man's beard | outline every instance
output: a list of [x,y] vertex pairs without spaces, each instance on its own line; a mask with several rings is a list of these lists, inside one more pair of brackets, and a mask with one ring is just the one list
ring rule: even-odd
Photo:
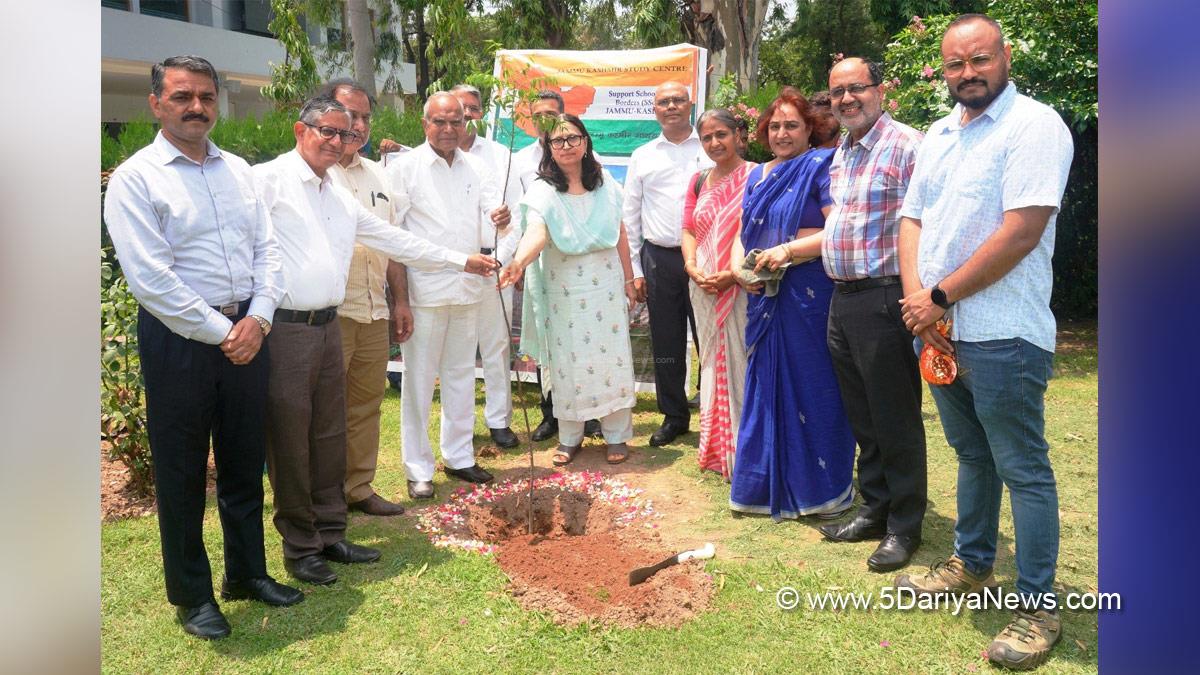
[[961,87],[968,83],[981,83],[984,89],[984,93],[968,97],[959,96],[955,90],[949,90],[951,99],[969,109],[983,111],[1004,91],[1009,81],[1008,75],[1006,71],[994,90],[984,78],[977,77],[960,82],[957,87]]

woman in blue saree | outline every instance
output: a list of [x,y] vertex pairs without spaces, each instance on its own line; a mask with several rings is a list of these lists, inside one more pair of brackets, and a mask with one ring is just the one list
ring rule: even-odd
[[776,519],[813,515],[836,518],[849,508],[853,499],[852,478],[855,443],[843,408],[826,341],[826,327],[833,285],[819,259],[821,233],[830,204],[828,171],[833,149],[811,148],[810,135],[814,123],[806,100],[789,87],[765,111],[756,130],[760,141],[769,147],[776,158],[756,168],[747,179],[739,243],[735,243],[733,266],[738,270],[745,252],[761,249],[756,261],[759,270],[786,267],[776,293],[760,284],[744,284],[749,294],[746,336],[748,355],[745,398],[731,488],[730,505],[734,511],[767,514]]

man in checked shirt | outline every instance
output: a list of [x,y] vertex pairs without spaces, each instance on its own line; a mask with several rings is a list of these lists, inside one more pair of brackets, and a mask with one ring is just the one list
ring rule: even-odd
[[827,274],[836,282],[828,323],[828,344],[849,422],[859,447],[858,474],[864,505],[849,522],[822,526],[821,531],[829,541],[846,542],[883,539],[867,562],[872,571],[885,572],[905,566],[920,543],[927,491],[925,434],[921,417],[921,385],[911,335],[901,318],[898,246],[900,209],[913,171],[921,133],[892,119],[882,108],[882,74],[878,64],[852,57],[835,64],[829,79],[832,112],[847,131],[839,143],[830,168],[833,205],[826,224],[822,255]]

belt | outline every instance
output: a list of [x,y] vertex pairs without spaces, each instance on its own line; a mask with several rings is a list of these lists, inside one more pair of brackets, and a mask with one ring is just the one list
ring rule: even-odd
[[886,276],[882,277],[872,277],[851,281],[835,281],[835,285],[837,292],[845,294],[858,292],[875,288],[897,285],[901,283],[900,276]]
[[313,326],[318,326],[331,322],[337,315],[337,307],[335,306],[323,309],[315,310],[298,310],[280,309],[276,310],[274,317],[274,322],[295,323],[302,323]]
[[246,298],[246,300],[228,303],[210,307],[228,318],[243,317],[248,310],[251,300]]
[[648,240],[645,240],[644,243],[653,247],[665,250],[681,250],[681,245],[670,246],[666,246],[660,245]]
[[480,249],[480,253],[484,255],[490,256],[493,254],[494,250],[493,248],[489,248],[485,247]]

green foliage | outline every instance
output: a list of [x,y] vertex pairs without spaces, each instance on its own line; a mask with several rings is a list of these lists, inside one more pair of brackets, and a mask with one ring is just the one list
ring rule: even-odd
[[[1098,230],[1097,189],[1098,174],[1097,3],[1062,0],[991,0],[986,12],[1000,23],[1012,48],[1011,78],[1021,92],[1056,109],[1071,129],[1075,155],[1057,226],[1052,307],[1059,318],[1084,318],[1096,315],[1098,292],[1097,272]],[[900,80],[888,95],[895,102],[894,117],[921,130],[949,113],[953,105],[940,71],[942,38],[952,15],[916,17],[888,45],[885,68],[887,77]]]
[[101,285],[100,302],[101,322],[100,345],[101,369],[101,408],[100,417],[102,440],[107,443],[110,457],[123,462],[130,470],[131,484],[135,491],[147,496],[153,492],[153,468],[147,431],[143,384],[140,375],[140,363],[137,348],[137,302],[130,292],[125,279],[115,267],[111,245],[101,247]]
[[637,48],[651,48],[671,45],[683,41],[676,3],[671,0],[627,0],[626,4],[632,16],[633,22],[633,34]]
[[268,161],[294,148],[296,143],[293,127],[298,117],[298,110],[294,107],[278,109],[265,113],[260,120],[250,116],[240,119],[220,118],[210,133],[210,139],[220,148],[240,156],[252,165]]
[[716,88],[710,96],[708,108],[713,109],[721,107],[726,108],[738,118],[747,123],[749,139],[745,155],[747,160],[759,163],[769,160],[772,156],[769,150],[755,139],[755,132],[761,112],[778,96],[780,86],[773,83],[768,83],[753,91],[742,94],[738,93],[734,74],[729,74],[720,79]]
[[470,43],[463,37],[471,33],[472,22],[465,4],[459,0],[434,0],[427,5],[427,21],[430,37],[427,53],[431,64],[440,74],[421,95],[426,96],[438,90],[446,90],[463,81],[470,73],[484,70],[488,66],[480,56],[470,48]]
[[388,106],[381,106],[376,108],[372,115],[371,126],[371,133],[372,147],[378,147],[378,143],[385,138],[389,138],[399,143],[413,147],[425,141],[423,128],[421,122],[421,114],[419,110],[412,110],[401,113]]
[[868,0],[813,0],[798,3],[794,19],[789,24],[779,11],[772,13],[765,28],[766,37],[760,47],[760,82],[775,82],[794,86],[807,95],[827,88],[829,71],[839,53],[876,59],[882,55],[885,33],[872,18]]
[[261,88],[262,95],[274,101],[282,108],[298,106],[320,82],[316,61],[306,33],[300,23],[300,17],[302,13],[301,0],[270,0],[273,17],[268,27],[286,51],[284,64],[270,64],[272,83]]
[[123,160],[122,148],[119,142],[102,129],[101,134],[101,150],[100,154],[101,162],[101,169],[104,170],[114,167]]

